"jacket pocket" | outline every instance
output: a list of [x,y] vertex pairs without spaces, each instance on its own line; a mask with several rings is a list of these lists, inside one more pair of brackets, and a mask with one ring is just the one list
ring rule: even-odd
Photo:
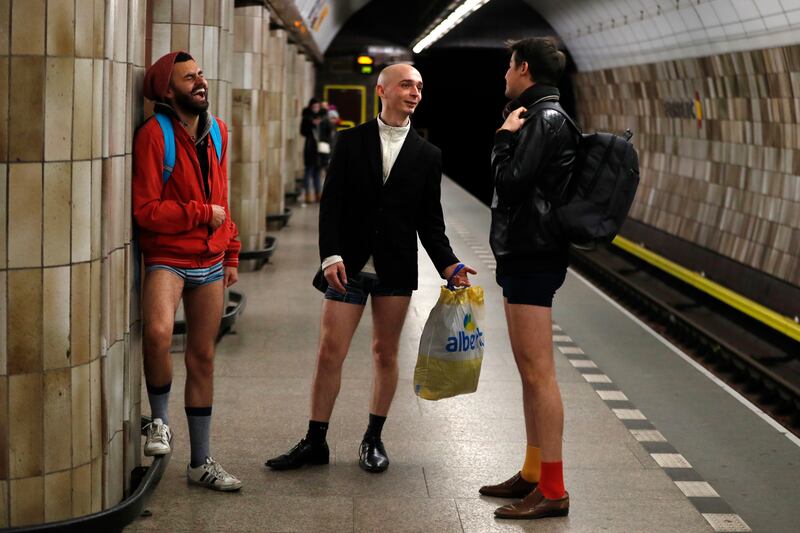
[[230,227],[228,223],[224,223],[210,234],[207,239],[207,247],[209,255],[216,255],[226,251],[230,240]]

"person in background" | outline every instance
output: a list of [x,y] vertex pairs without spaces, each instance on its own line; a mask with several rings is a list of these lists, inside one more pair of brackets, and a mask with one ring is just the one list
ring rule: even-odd
[[303,155],[305,171],[304,172],[304,182],[305,202],[312,203],[316,202],[321,191],[320,186],[320,174],[321,168],[318,148],[319,138],[319,126],[321,122],[320,114],[321,104],[317,98],[311,98],[307,107],[302,111],[301,120],[300,133],[305,139],[304,144]]
[[336,139],[336,127],[339,123],[339,113],[336,109],[336,106],[331,105],[327,107],[327,111],[320,113],[321,122],[319,124],[319,163],[323,173],[323,180],[327,173],[328,167],[331,161],[331,156]]

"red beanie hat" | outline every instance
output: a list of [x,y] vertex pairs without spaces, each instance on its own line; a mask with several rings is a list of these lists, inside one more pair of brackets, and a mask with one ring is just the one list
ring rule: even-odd
[[150,100],[157,101],[162,101],[165,97],[168,89],[173,67],[176,59],[180,53],[184,53],[190,56],[186,51],[175,51],[161,57],[146,70],[144,78],[143,95]]

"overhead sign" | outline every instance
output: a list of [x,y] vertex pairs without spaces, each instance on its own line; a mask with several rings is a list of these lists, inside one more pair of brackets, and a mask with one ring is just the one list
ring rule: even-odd
[[302,14],[307,22],[309,27],[316,32],[320,29],[321,25],[330,13],[330,7],[327,0],[316,0],[311,4],[310,9],[302,9],[307,12]]

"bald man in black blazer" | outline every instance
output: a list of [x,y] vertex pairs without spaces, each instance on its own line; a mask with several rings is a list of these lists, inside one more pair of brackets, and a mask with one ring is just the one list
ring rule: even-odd
[[325,293],[321,323],[320,345],[312,390],[311,413],[307,435],[288,452],[265,462],[272,469],[292,469],[308,464],[328,464],[329,452],[325,437],[341,381],[341,368],[368,298],[372,295],[373,327],[373,388],[368,427],[359,449],[359,465],[368,472],[383,472],[388,468],[389,460],[381,439],[381,432],[395,392],[398,378],[397,357],[400,335],[412,292],[417,288],[417,236],[442,277],[459,286],[469,285],[468,273],[475,274],[475,270],[459,263],[446,236],[440,198],[441,170],[441,151],[417,135],[410,123],[410,118],[422,98],[422,77],[411,65],[399,64],[384,68],[379,77],[376,89],[384,107],[379,117],[351,130],[343,131],[338,138],[320,203],[319,244],[321,265],[313,285]]

